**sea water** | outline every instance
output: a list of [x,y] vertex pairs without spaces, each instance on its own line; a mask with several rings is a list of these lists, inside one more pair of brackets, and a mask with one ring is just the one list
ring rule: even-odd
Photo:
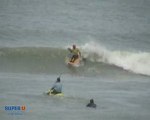
[[[92,1],[88,0],[30,0],[1,0],[0,3],[0,119],[5,120],[12,119],[19,120],[56,120],[60,119],[67,120],[102,120],[146,120],[150,119],[150,86],[150,22],[149,9],[150,1],[148,0],[112,0],[96,0]],[[82,55],[85,59],[85,64],[79,67],[70,67],[66,65],[65,58],[68,53],[67,48],[72,46],[72,44],[76,44],[81,51]],[[63,88],[64,97],[46,96],[44,93],[49,90],[60,75]],[[98,107],[95,109],[86,108],[87,103],[93,98]]]

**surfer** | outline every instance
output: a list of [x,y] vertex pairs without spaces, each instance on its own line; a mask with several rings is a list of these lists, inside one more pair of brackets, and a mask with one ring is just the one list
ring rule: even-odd
[[96,103],[95,105],[93,98],[92,100],[91,98],[90,103],[87,104],[86,107],[96,108]]
[[49,95],[50,94],[55,94],[53,95],[57,94],[62,93],[62,86],[61,82],[60,77],[58,77],[55,83],[52,87],[47,94]]
[[77,46],[75,45],[73,45],[71,50],[71,48],[69,48],[67,49],[71,52],[72,56],[70,62],[74,62],[77,58],[81,57],[81,53],[79,49],[75,47]]

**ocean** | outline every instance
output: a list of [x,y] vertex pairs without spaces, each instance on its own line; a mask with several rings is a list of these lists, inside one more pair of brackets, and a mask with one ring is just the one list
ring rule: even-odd
[[[150,9],[150,0],[63,0],[1,0],[0,3],[0,119],[5,120],[59,120],[57,119],[67,120],[146,120],[150,119],[150,64],[150,17],[149,13]],[[84,64],[78,67],[70,67],[66,65],[65,58],[69,52],[67,50],[68,47],[72,47],[73,44],[76,44],[85,60]],[[64,97],[48,96],[43,93],[51,88],[58,76],[61,75]],[[97,107],[96,109],[88,108],[86,106],[89,102],[93,98]]]

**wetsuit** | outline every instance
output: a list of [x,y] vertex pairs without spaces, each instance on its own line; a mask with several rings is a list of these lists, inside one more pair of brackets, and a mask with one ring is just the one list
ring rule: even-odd
[[79,49],[75,48],[77,49],[69,49],[72,54],[72,58],[71,58],[70,62],[73,62],[79,57],[80,53]]
[[86,107],[96,108],[96,104],[92,103],[90,103],[86,105],[88,106]]
[[60,82],[56,82],[51,89],[52,90],[51,94],[57,94],[62,92],[62,84]]

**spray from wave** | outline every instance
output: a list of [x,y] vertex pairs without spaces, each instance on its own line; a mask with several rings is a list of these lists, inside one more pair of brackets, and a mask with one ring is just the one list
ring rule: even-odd
[[97,62],[104,62],[104,63],[117,66],[129,71],[131,71],[138,74],[149,75],[150,75],[150,53],[143,52],[139,52],[135,53],[126,51],[111,51],[100,45],[96,43],[92,42],[88,43],[87,43],[81,47],[83,51],[84,57],[90,60],[90,61]]

